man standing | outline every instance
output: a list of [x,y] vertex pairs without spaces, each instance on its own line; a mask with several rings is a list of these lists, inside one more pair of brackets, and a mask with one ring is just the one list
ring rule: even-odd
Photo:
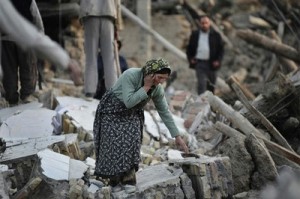
[[[97,64],[98,70],[98,81],[96,93],[95,92],[94,98],[100,100],[106,91],[104,74],[103,59],[100,51],[98,54],[98,60]],[[125,57],[119,54],[119,61],[121,73],[128,69],[128,65],[126,60]],[[118,47],[118,51],[120,51],[122,44],[121,40],[119,40],[117,41]]]
[[[18,13],[16,9],[13,6],[10,1],[0,1],[0,41],[1,39],[1,33],[4,33],[8,35],[15,41],[17,45],[21,47],[24,51],[33,50],[36,55],[41,59],[45,59],[67,71],[70,73],[70,76],[76,86],[82,85],[82,73],[80,68],[76,60],[71,59],[65,50],[55,42],[53,41],[47,36],[38,31],[31,23]],[[2,77],[2,70],[0,70],[0,80]],[[0,53],[1,51],[1,44],[0,46]],[[1,60],[0,62],[0,69],[1,67]]]
[[80,17],[84,27],[84,46],[85,50],[86,62],[84,78],[84,92],[86,97],[93,97],[96,91],[98,81],[97,62],[98,49],[100,48],[102,54],[104,70],[106,90],[107,89],[111,88],[117,80],[117,76],[116,57],[115,52],[117,52],[116,47],[118,46],[114,46],[117,34],[117,30],[120,29],[120,21],[121,17],[120,6],[120,0],[81,0],[80,7]]
[[[2,66],[4,76],[3,77],[3,84],[5,92],[5,97],[9,104],[12,105],[19,103],[19,94],[21,100],[26,103],[31,101],[33,99],[32,95],[35,91],[36,87],[37,75],[37,60],[33,50],[29,50],[25,51],[18,46],[15,41],[11,36],[12,35],[2,33]],[[43,23],[37,6],[35,0],[11,0],[11,1],[15,8],[21,15],[32,23],[37,27],[39,31],[43,33],[44,31]],[[18,92],[18,88],[19,76],[20,78],[20,95]]]
[[210,20],[208,16],[199,16],[199,23],[200,29],[192,32],[187,48],[186,54],[191,68],[195,69],[198,83],[197,88],[198,96],[207,90],[214,92],[214,89],[217,77],[217,70],[221,67],[221,63],[223,56],[224,52],[224,48],[222,39],[219,33],[214,30],[210,27]]

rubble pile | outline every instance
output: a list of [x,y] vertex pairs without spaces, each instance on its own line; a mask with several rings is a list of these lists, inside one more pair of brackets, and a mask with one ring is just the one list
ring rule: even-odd
[[[41,91],[39,101],[0,110],[0,194],[2,198],[146,198],[274,198],[293,198],[299,195],[300,136],[299,83],[299,73],[298,69],[299,57],[297,32],[299,5],[298,1],[265,1],[251,0],[219,1],[193,1],[194,9],[200,13],[204,11],[212,17],[216,28],[221,29],[226,43],[226,51],[215,94],[207,92],[199,96],[195,95],[195,78],[187,63],[170,53],[157,42],[153,47],[153,56],[161,56],[166,58],[178,73],[176,81],[165,90],[173,116],[190,150],[190,154],[184,154],[176,148],[174,141],[159,117],[154,107],[150,104],[145,109],[145,125],[141,150],[140,168],[137,174],[137,187],[125,186],[118,190],[113,190],[105,180],[96,178],[94,174],[95,159],[92,129],[98,100],[88,101],[82,98],[81,88],[74,89],[74,85],[62,86],[58,83],[48,84],[49,91]],[[157,11],[153,16],[153,28],[166,38],[171,41],[180,49],[184,50],[192,26],[178,9],[167,16]],[[138,32],[136,27],[125,18],[125,26],[132,31],[121,32],[124,46],[121,51],[128,59],[131,67],[139,67],[144,63],[136,57],[139,47],[131,34]],[[65,45],[72,57],[84,63],[81,28],[74,20],[66,30]],[[171,31],[163,24],[163,19],[172,25]]]
[[[3,192],[15,198],[24,197],[37,198],[47,195],[56,198],[108,198],[112,196],[118,198],[164,198],[168,197],[175,198],[197,198],[228,197],[233,194],[233,183],[231,175],[231,165],[228,157],[211,157],[201,154],[198,146],[198,142],[193,135],[186,132],[183,118],[174,115],[175,119],[191,150],[195,151],[194,156],[184,156],[175,146],[173,140],[154,109],[145,111],[146,122],[142,148],[140,169],[137,174],[137,186],[135,191],[130,187],[120,191],[113,191],[106,184],[105,180],[98,179],[93,175],[95,163],[92,128],[96,108],[98,100],[87,101],[80,98],[64,96],[57,96],[53,101],[56,106],[54,110],[43,108],[41,103],[35,102],[14,107],[0,110],[1,120],[1,135],[6,143],[6,150],[1,155],[0,161],[3,168],[1,172],[3,176],[2,180],[5,186]],[[174,105],[179,98],[177,95],[174,99]],[[188,97],[185,102],[188,103]]]
[[[140,169],[137,173],[137,188],[125,187],[121,190],[113,190],[107,185],[105,180],[98,179],[93,175],[95,163],[92,128],[96,108],[98,100],[87,101],[81,98],[65,96],[56,96],[53,100],[53,110],[43,107],[41,102],[35,102],[14,107],[0,110],[1,127],[0,132],[3,140],[5,140],[6,149],[1,155],[1,174],[3,183],[2,196],[17,198],[21,197],[40,198],[46,195],[50,198],[190,198],[228,198],[233,197],[240,198],[243,194],[245,198],[258,196],[265,185],[275,181],[279,176],[279,169],[283,166],[291,168],[295,170],[299,169],[299,156],[294,153],[275,144],[267,133],[258,131],[238,112],[241,108],[235,110],[216,96],[208,92],[197,97],[190,92],[177,90],[174,95],[168,96],[173,116],[190,149],[191,154],[182,154],[176,147],[173,140],[152,105],[147,106],[145,112],[146,121],[143,136],[143,144],[141,150],[141,158]],[[239,126],[240,119],[245,121]]]

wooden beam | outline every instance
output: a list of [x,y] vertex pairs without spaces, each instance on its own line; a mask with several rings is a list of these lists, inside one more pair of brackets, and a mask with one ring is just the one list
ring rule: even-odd
[[246,41],[255,45],[271,51],[279,55],[297,62],[300,62],[300,53],[294,48],[290,46],[283,44],[268,37],[264,35],[258,33],[248,29],[246,30],[237,30],[237,36],[238,36]]
[[263,125],[267,128],[270,133],[279,144],[284,147],[290,150],[291,151],[293,151],[292,147],[289,144],[286,140],[280,133],[266,117],[253,106],[250,104],[247,98],[240,87],[238,82],[235,78],[231,77],[231,86],[236,93],[238,97],[248,110],[259,120],[260,120]]
[[139,26],[144,29],[147,33],[151,35],[157,40],[166,48],[177,56],[183,60],[187,62],[187,59],[186,54],[171,43],[168,41],[157,32],[151,28],[146,24],[139,18],[128,9],[125,6],[121,5],[121,9],[123,14]]
[[208,92],[207,97],[208,95],[208,101],[211,106],[212,109],[216,112],[218,112],[226,117],[233,125],[234,126],[241,130],[245,135],[249,135],[253,133],[253,134],[258,135],[261,137],[264,137],[264,135],[262,135],[260,131],[259,131],[243,116],[238,112],[233,109],[233,108],[229,106],[221,99],[213,94],[209,91],[206,92]]
[[[286,158],[291,161],[299,165],[300,165],[300,156],[297,154],[285,148],[284,148],[277,144],[260,136],[256,136],[264,142],[268,150],[271,152]],[[246,137],[246,136],[242,134],[238,131],[223,123],[219,122],[218,122],[214,125],[214,129],[215,128],[224,134],[230,137],[237,137],[243,139],[247,138]]]
[[227,82],[233,91],[235,89],[231,86],[234,84],[238,85],[238,87],[242,90],[244,94],[247,99],[252,101],[253,100],[255,99],[255,95],[249,90],[241,85],[237,78],[238,77],[236,77],[232,75],[227,81]]

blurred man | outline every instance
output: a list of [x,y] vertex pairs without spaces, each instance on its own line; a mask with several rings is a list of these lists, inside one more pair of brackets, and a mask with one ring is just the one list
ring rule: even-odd
[[[105,82],[105,76],[104,72],[103,59],[100,51],[98,55],[98,61],[97,65],[98,69],[98,81],[96,93],[95,92],[94,98],[100,100],[106,91]],[[121,73],[128,69],[128,65],[126,60],[125,57],[119,54],[119,60]],[[117,41],[118,47],[118,51],[120,51],[122,44],[121,40],[119,40]]]
[[208,16],[200,16],[199,19],[199,25],[200,29],[192,32],[189,41],[187,48],[186,54],[190,65],[190,68],[195,69],[198,83],[197,88],[198,96],[207,90],[214,92],[214,89],[217,77],[217,71],[221,66],[221,64],[224,52],[224,47],[222,39],[219,33],[212,29],[210,20]]
[[97,66],[97,61],[98,49],[100,49],[102,54],[103,61],[103,65],[105,77],[105,85],[107,90],[112,87],[116,81],[118,76],[117,72],[116,51],[114,44],[117,39],[117,30],[120,29],[120,21],[121,17],[120,6],[120,0],[82,0],[80,4],[80,18],[83,24],[84,28],[84,45],[86,58],[86,62],[84,78],[84,92],[86,97],[93,97],[96,91],[98,79]]
[[[37,99],[33,97],[33,93],[35,92],[37,79],[37,59],[33,51],[29,50],[25,51],[18,46],[10,35],[2,33],[2,67],[4,76],[3,80],[3,84],[5,92],[5,97],[9,104],[13,105],[18,103],[20,98],[22,102],[26,103]],[[12,3],[17,11],[25,18],[37,27],[40,32],[44,33],[44,29],[42,19],[37,6],[35,0],[11,0]],[[18,86],[20,80],[20,94]]]
[[[71,78],[77,86],[82,84],[82,76],[81,70],[78,64],[75,60],[71,60],[69,56],[64,49],[61,48],[57,43],[53,41],[47,36],[41,33],[27,20],[18,13],[12,5],[10,1],[0,1],[0,31],[8,35],[13,38],[16,43],[25,51],[29,50],[33,50],[39,58],[48,60],[52,63],[66,70],[70,73]],[[2,73],[0,69],[0,76],[2,79]],[[0,48],[1,51],[1,45]]]

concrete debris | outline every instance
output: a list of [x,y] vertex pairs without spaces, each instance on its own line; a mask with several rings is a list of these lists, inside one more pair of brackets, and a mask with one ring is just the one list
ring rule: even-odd
[[[113,190],[103,181],[95,179],[94,173],[95,163],[92,128],[94,116],[98,101],[88,101],[74,97],[57,97],[53,102],[57,104],[54,110],[45,109],[36,104],[32,104],[33,108],[28,111],[26,107],[17,112],[18,108],[9,111],[1,126],[1,135],[6,142],[7,148],[1,155],[0,162],[9,165],[8,169],[16,171],[8,178],[4,179],[5,184],[9,187],[5,193],[12,196],[40,196],[39,189],[49,189],[49,195],[56,196],[67,195],[71,198],[113,198],[164,198],[168,197],[175,198],[197,198],[194,183],[188,173],[182,170],[181,166],[175,166],[167,161],[185,161],[182,153],[176,149],[174,142],[155,110],[144,110],[148,118],[145,124],[143,144],[141,148],[141,164],[137,177],[138,185],[134,187],[128,185],[121,187],[120,191]],[[198,147],[198,142],[194,136],[186,131],[184,125],[185,120],[174,114],[175,120],[191,149]],[[55,182],[69,181],[69,185],[62,184],[59,186],[64,187],[64,191],[55,190]],[[20,181],[15,189],[11,187],[14,181]],[[207,194],[214,187],[206,186]],[[188,105],[190,97],[185,97],[186,103]],[[28,133],[25,133],[19,129],[24,129]]]
[[53,132],[53,127],[51,124],[51,118],[55,115],[55,111],[47,109],[39,108],[41,109],[25,110],[6,119],[2,124],[0,128],[0,133],[2,138],[8,141],[11,140],[31,138],[38,138],[42,137],[51,136]]
[[179,160],[175,160],[169,161],[176,165],[180,165],[185,173],[188,175],[192,182],[192,186],[195,192],[196,198],[229,198],[233,196],[234,190],[233,181],[231,172],[231,168],[230,159],[227,157],[216,157],[200,156],[200,158],[188,158]]
[[[299,13],[299,1],[272,1],[272,6],[266,1],[245,0],[233,1],[216,1],[204,0],[194,2],[199,9],[205,10],[217,27],[221,28],[227,47],[217,81],[215,95],[221,97],[227,102],[213,104],[208,98],[208,92],[198,96],[186,90],[196,91],[195,74],[187,66],[186,60],[176,58],[158,41],[153,46],[153,57],[159,56],[167,59],[180,77],[174,84],[182,90],[178,90],[170,86],[166,89],[167,98],[176,123],[190,150],[190,154],[184,154],[178,150],[170,134],[158,115],[157,111],[150,106],[145,109],[145,125],[141,150],[140,168],[137,174],[137,186],[126,185],[112,188],[103,180],[94,176],[95,160],[93,137],[93,123],[96,109],[99,101],[81,98],[83,91],[74,89],[69,80],[51,77],[53,85],[60,88],[51,88],[38,99],[44,103],[36,102],[11,107],[0,97],[0,139],[0,198],[29,198],[33,199],[48,198],[107,199],[114,198],[125,199],[154,198],[158,199],[171,198],[185,199],[211,198],[215,199],[224,198],[286,198],[290,199],[299,198],[300,146],[296,143],[299,138],[299,73],[290,73],[299,57],[296,49],[292,53],[276,48],[269,49],[270,39],[264,37],[265,45],[259,44],[264,50],[242,41],[243,30],[234,30],[238,28],[248,28],[268,35],[274,25],[282,42],[278,47],[284,47],[284,42],[294,46],[298,44],[293,31],[285,31],[284,21],[278,18],[278,10],[291,14],[285,17],[294,28],[299,21],[295,13]],[[66,4],[39,2],[42,15],[50,17],[59,13],[65,17],[72,10],[71,24],[63,31],[64,45],[72,58],[78,60],[84,69],[83,30],[76,18],[78,11],[78,1],[66,1]],[[177,48],[184,49],[193,25],[187,22],[184,16],[178,14],[183,5],[171,4],[173,14],[164,15],[160,13],[153,15],[153,29],[168,37]],[[254,126],[262,126],[261,120],[249,111],[238,92],[233,93],[225,81],[232,73],[238,80],[252,101],[252,105],[274,123],[282,123],[280,131],[293,142],[293,148],[287,149],[272,142],[273,138],[264,127],[259,130]],[[122,49],[131,67],[139,67],[144,63],[143,56],[136,56],[140,51],[140,46],[133,34],[140,34],[137,27],[128,20],[126,26],[131,31],[124,31],[119,35],[127,44]],[[233,110],[223,109],[238,96],[241,100],[235,103]],[[285,74],[291,78],[278,78],[278,72]],[[261,36],[248,31],[247,37]],[[222,123],[226,128],[218,130],[218,124]],[[124,1],[133,5],[138,1]],[[251,41],[247,43],[257,44],[258,40]],[[158,1],[154,4],[162,5],[162,1]],[[49,5],[55,12],[49,12]],[[164,24],[168,24],[172,29],[166,28]],[[244,116],[238,121],[237,115]],[[295,54],[295,58],[287,55]]]
[[78,179],[82,178],[84,173],[88,168],[88,166],[82,162],[77,160],[72,159],[68,156],[57,153],[54,152],[48,149],[44,149],[46,150],[40,151],[37,154],[41,161],[41,167],[43,171],[43,174],[49,178],[56,180],[65,180]]
[[13,115],[15,115],[21,113],[23,111],[28,110],[32,110],[40,108],[44,105],[43,104],[38,102],[30,102],[32,103],[24,104],[20,104],[20,105],[8,108],[6,108],[0,109],[0,124],[2,124],[5,120]]
[[[187,142],[190,149],[190,154],[184,154],[176,148],[174,141],[158,116],[156,110],[149,108],[145,110],[146,119],[143,135],[143,144],[141,148],[141,158],[140,169],[137,173],[137,186],[131,186],[127,185],[112,189],[105,181],[94,176],[95,162],[92,127],[94,116],[98,101],[90,101],[73,97],[57,97],[54,101],[56,105],[53,111],[40,107],[29,110],[25,109],[14,114],[15,110],[11,111],[1,125],[1,135],[6,144],[6,150],[1,155],[0,163],[5,164],[0,173],[0,179],[5,183],[1,189],[3,198],[8,197],[30,196],[34,198],[43,197],[39,190],[48,190],[45,194],[55,198],[118,198],[122,199],[137,198],[229,198],[233,197],[240,198],[251,195],[253,189],[260,189],[264,184],[277,179],[278,174],[276,164],[272,158],[274,154],[270,154],[260,142],[250,135],[226,138],[214,126],[214,122],[221,121],[226,123],[226,119],[211,110],[211,106],[208,102],[206,93],[199,96],[194,96],[187,92],[177,92],[180,97],[174,96],[169,100],[178,106],[174,107],[182,114],[174,114],[174,118]],[[189,128],[186,127],[186,120],[191,120]],[[256,188],[253,183],[262,186]],[[179,104],[186,104],[180,108]],[[27,134],[20,130],[25,129]],[[185,103],[180,103],[181,99]],[[184,93],[188,96],[183,97]]]
[[8,162],[17,159],[28,158],[28,157],[36,155],[40,150],[42,150],[55,143],[62,142],[64,141],[65,137],[66,136],[46,136],[48,137],[32,138],[17,140],[8,140],[7,143],[7,148],[4,153],[0,154],[0,163]]

